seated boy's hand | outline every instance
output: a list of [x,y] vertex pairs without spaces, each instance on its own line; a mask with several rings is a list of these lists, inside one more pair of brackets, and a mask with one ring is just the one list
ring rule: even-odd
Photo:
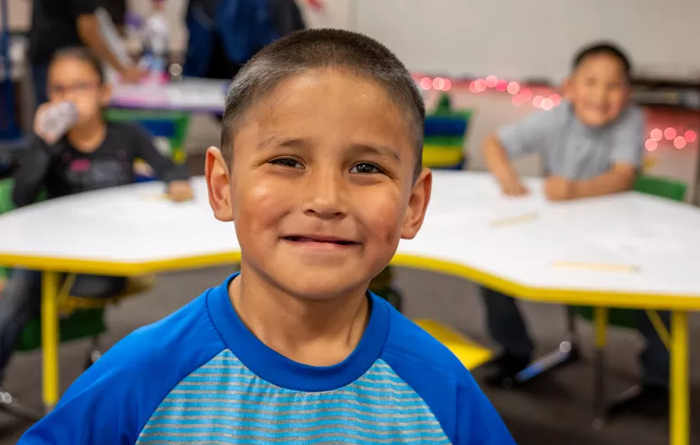
[[574,182],[564,178],[556,176],[550,176],[545,181],[544,191],[545,195],[549,200],[554,201],[569,200],[574,198]]
[[501,186],[503,193],[507,196],[524,196],[530,193],[529,191],[516,177],[515,179],[501,182]]
[[174,181],[169,183],[167,193],[169,199],[175,202],[181,202],[191,200],[193,197],[193,191],[191,186],[188,181]]

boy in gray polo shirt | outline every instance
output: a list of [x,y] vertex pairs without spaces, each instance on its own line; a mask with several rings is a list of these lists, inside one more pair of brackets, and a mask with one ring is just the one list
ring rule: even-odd
[[[546,171],[545,194],[549,200],[568,200],[622,192],[632,188],[636,173],[642,161],[644,122],[642,112],[629,103],[629,77],[631,68],[629,60],[618,48],[609,44],[597,44],[583,49],[574,60],[572,73],[565,85],[566,100],[552,111],[536,113],[522,121],[501,128],[498,133],[485,140],[484,151],[487,165],[507,195],[520,196],[528,193],[512,165],[509,159],[529,153],[541,153]],[[515,375],[529,364],[534,348],[514,299],[490,289],[483,289],[490,333],[503,348],[503,354],[494,363],[496,370],[486,381],[494,385],[516,382]],[[624,408],[647,414],[663,413],[668,404],[669,354],[646,315],[640,311],[638,328],[647,340],[647,346],[641,357],[643,373],[643,389],[639,396],[627,403]],[[668,325],[668,313],[661,316]]]

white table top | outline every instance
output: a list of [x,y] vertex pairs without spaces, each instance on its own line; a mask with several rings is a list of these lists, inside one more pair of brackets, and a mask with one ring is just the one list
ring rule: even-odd
[[112,106],[127,108],[171,110],[177,111],[206,112],[222,113],[224,109],[226,92],[230,81],[206,79],[186,79],[180,82],[175,82],[163,85],[151,84],[129,85],[114,85]]
[[[576,303],[608,302],[625,306],[636,305],[664,308],[700,308],[700,210],[687,205],[632,192],[618,195],[566,203],[549,203],[542,197],[540,180],[529,180],[532,196],[525,198],[503,198],[492,178],[485,174],[458,172],[435,172],[433,194],[423,228],[415,240],[400,242],[397,264],[409,264],[452,272],[462,267],[462,275],[491,285],[494,280],[528,298]],[[163,198],[162,183],[139,184],[47,201],[0,216],[0,262],[58,270],[133,274],[225,263],[237,258],[238,246],[234,226],[216,221],[209,206],[204,178],[193,179],[196,198],[192,203],[175,204]],[[453,266],[436,267],[434,259]],[[577,263],[570,268],[557,262]],[[519,221],[521,215],[535,215]],[[510,224],[498,224],[515,217]]]

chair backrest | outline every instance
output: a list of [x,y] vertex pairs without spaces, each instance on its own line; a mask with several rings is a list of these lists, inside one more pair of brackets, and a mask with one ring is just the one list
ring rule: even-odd
[[12,199],[12,192],[14,185],[14,181],[11,177],[6,179],[0,180],[0,214],[8,212],[16,208]]
[[683,201],[685,197],[687,187],[686,184],[679,181],[663,178],[647,176],[641,176],[636,179],[634,186],[634,190],[640,192],[676,201]]

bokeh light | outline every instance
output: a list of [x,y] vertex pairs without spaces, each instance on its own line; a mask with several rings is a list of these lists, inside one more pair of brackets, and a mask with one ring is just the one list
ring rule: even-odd
[[674,140],[677,135],[677,132],[675,128],[669,127],[664,131],[664,135],[667,140],[670,141]]
[[685,138],[681,136],[679,136],[674,139],[674,145],[678,150],[682,149],[686,147],[687,143]]
[[537,108],[541,108],[543,103],[544,97],[540,95],[538,95],[534,97],[532,101],[534,107]]
[[650,136],[654,141],[661,141],[663,137],[663,132],[661,129],[657,128],[656,128],[651,131]]
[[507,90],[511,95],[515,95],[519,93],[520,91],[520,85],[516,82],[510,82],[507,86]]
[[645,146],[646,150],[651,152],[656,150],[658,147],[658,143],[656,140],[652,139],[648,139],[645,143]]

